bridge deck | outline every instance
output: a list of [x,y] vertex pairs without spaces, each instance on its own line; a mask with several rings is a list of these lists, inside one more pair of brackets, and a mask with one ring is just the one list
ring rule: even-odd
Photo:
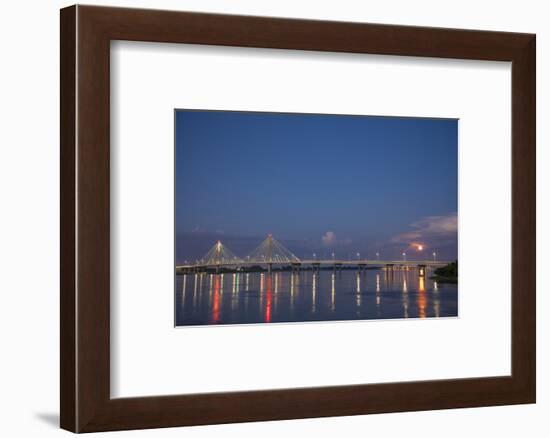
[[391,265],[410,266],[416,266],[420,265],[431,266],[444,266],[450,263],[449,261],[417,260],[361,260],[317,259],[308,259],[294,262],[282,261],[240,261],[228,263],[212,264],[199,264],[177,265],[175,269],[188,269],[200,267],[202,268],[217,267],[235,267],[254,266],[277,265],[337,265],[356,266],[360,265],[383,266]]

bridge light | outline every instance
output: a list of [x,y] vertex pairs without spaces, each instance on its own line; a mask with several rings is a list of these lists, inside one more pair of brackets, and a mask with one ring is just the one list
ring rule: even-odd
[[377,260],[379,260],[379,254],[377,251],[376,254]]
[[406,253],[404,252],[402,253],[403,259],[405,262],[406,260]]

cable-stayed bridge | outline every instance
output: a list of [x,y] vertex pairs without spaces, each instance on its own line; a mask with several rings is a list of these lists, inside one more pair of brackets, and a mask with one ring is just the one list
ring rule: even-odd
[[418,267],[423,275],[426,267],[438,267],[447,265],[450,261],[435,260],[435,255],[433,260],[405,260],[395,260],[361,259],[358,255],[357,259],[338,259],[334,258],[326,259],[313,258],[309,259],[300,259],[269,234],[264,241],[244,258],[240,258],[236,255],[220,241],[216,242],[206,254],[194,264],[176,265],[176,272],[201,272],[211,269],[218,271],[221,267],[230,268],[240,268],[245,269],[252,266],[265,266],[270,273],[273,266],[291,266],[292,270],[299,270],[303,268],[311,268],[318,271],[322,267],[332,266],[335,271],[344,267],[355,267],[359,270],[363,270],[368,266],[378,266],[393,269],[403,267]]

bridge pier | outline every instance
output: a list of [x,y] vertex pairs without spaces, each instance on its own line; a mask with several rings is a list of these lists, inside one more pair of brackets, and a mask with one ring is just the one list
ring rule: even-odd
[[426,265],[418,265],[419,272],[419,276],[421,277],[425,277],[426,275]]
[[365,271],[366,269],[366,263],[360,263],[357,265],[360,272]]
[[299,272],[301,269],[301,263],[291,263],[291,265],[292,273],[296,272],[294,271]]
[[272,272],[272,263],[269,263],[268,266],[268,274],[271,274]]
[[318,262],[316,263],[312,263],[313,272],[318,271],[316,272],[320,272],[320,263]]

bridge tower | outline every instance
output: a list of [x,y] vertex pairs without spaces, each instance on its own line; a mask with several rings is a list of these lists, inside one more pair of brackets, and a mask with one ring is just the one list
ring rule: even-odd
[[255,249],[250,253],[247,259],[255,263],[266,265],[268,266],[268,272],[271,273],[273,264],[286,264],[284,263],[293,264],[297,264],[302,261],[287,249],[270,234],[269,234],[263,242]]
[[229,250],[219,239],[212,247],[205,255],[205,256],[198,261],[197,265],[212,266],[216,266],[216,272],[219,272],[220,267],[224,265],[234,265],[242,263],[242,259],[238,257],[230,250]]
[[272,269],[273,249],[273,239],[272,234],[269,234],[266,240],[267,242],[267,255],[268,253],[267,260],[269,261],[268,268],[268,273],[271,274]]

